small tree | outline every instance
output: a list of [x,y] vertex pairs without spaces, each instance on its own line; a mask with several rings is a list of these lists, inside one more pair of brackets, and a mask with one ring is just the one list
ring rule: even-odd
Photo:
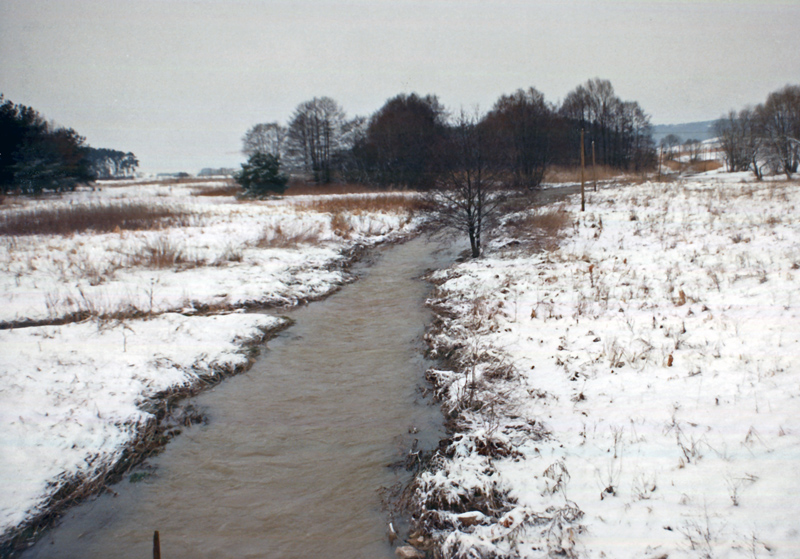
[[285,191],[288,180],[287,176],[279,172],[280,166],[280,159],[272,154],[254,153],[248,160],[248,162],[241,165],[242,169],[234,178],[243,188],[246,194],[254,196],[264,196],[270,194],[281,194]]
[[431,216],[433,225],[467,234],[470,242],[471,255],[474,259],[480,256],[484,242],[496,225],[506,198],[504,194],[501,170],[489,155],[493,152],[492,137],[480,123],[478,115],[469,115],[462,111],[449,131],[447,138],[440,147],[439,177],[434,188],[428,194],[428,202],[432,209]]
[[661,146],[663,150],[666,154],[666,158],[670,161],[674,161],[676,154],[676,150],[681,144],[681,138],[674,134],[669,134],[661,140]]

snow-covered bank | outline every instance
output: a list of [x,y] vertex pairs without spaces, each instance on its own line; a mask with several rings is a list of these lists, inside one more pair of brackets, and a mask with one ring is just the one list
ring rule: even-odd
[[141,186],[143,192],[137,194],[135,186],[107,187],[100,192],[77,192],[62,199],[38,201],[4,210],[4,214],[34,212],[42,206],[67,208],[95,203],[116,204],[139,203],[175,212],[178,222],[165,228],[65,235],[31,235],[0,238],[0,325],[32,321],[47,322],[77,313],[112,316],[123,314],[180,311],[190,308],[259,306],[289,304],[322,296],[334,285],[343,283],[345,275],[334,266],[350,246],[379,243],[410,228],[409,216],[399,213],[334,214],[297,210],[305,196],[262,202],[236,203],[232,197],[194,197],[191,183],[173,187]]
[[[449,446],[418,479],[419,526],[430,532],[445,557],[584,557],[599,558],[800,557],[800,406],[800,300],[800,223],[796,218],[800,194],[798,183],[729,183],[699,179],[692,182],[626,186],[588,194],[586,213],[572,212],[574,222],[557,250],[535,254],[498,250],[435,275],[440,285],[432,302],[442,321],[429,340],[437,354],[451,358],[451,369],[429,372],[457,429]],[[495,245],[515,246],[507,236]]]
[[133,203],[165,207],[180,218],[164,225],[140,230],[90,231],[59,235],[12,235],[0,237],[0,345],[0,532],[6,542],[26,521],[44,512],[49,499],[73,480],[101,478],[122,455],[143,427],[153,422],[153,399],[176,390],[186,390],[247,367],[253,345],[284,324],[284,319],[244,313],[243,308],[292,305],[326,296],[351,279],[345,267],[356,249],[411,234],[417,222],[403,211],[310,211],[302,208],[303,197],[239,203],[229,196],[199,197],[192,194],[214,183],[108,185],[99,191],[83,190],[59,198],[20,200],[1,208],[0,218],[54,208]]
[[256,314],[235,314],[191,317],[170,313],[146,320],[105,323],[86,322],[57,326],[23,328],[0,333],[3,346],[0,362],[2,404],[0,415],[4,428],[0,440],[3,456],[0,466],[3,493],[0,510],[5,526],[15,526],[23,522],[63,482],[76,478],[91,479],[104,473],[118,459],[140,429],[153,419],[153,414],[143,408],[149,400],[168,390],[195,385],[242,369],[249,363],[245,345],[261,340],[265,333],[282,325],[285,319]]

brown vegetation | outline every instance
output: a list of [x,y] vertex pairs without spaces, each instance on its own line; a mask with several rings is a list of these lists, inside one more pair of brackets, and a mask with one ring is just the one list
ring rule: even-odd
[[514,237],[519,239],[523,242],[532,243],[536,248],[544,250],[554,250],[558,245],[559,240],[564,230],[572,225],[573,221],[572,215],[562,206],[550,207],[544,210],[528,213],[507,221],[506,226]]
[[138,202],[116,202],[57,207],[39,207],[34,209],[11,212],[0,212],[0,235],[7,236],[32,235],[67,235],[89,231],[104,233],[120,230],[149,230],[189,224],[191,213],[168,205],[156,205]]
[[[581,180],[581,170],[579,166],[566,167],[564,166],[551,166],[546,170],[544,182],[549,183],[579,183]],[[598,181],[607,181],[622,178],[625,174],[625,172],[607,165],[597,165],[596,169]],[[587,184],[591,184],[594,179],[593,170],[591,166],[586,166],[584,173],[584,179]]]
[[261,237],[257,240],[256,245],[259,248],[295,248],[299,245],[306,244],[318,244],[320,240],[320,231],[316,228],[308,229],[291,233],[285,232],[279,224],[273,228],[267,227],[263,230]]
[[689,169],[692,172],[701,173],[716,170],[722,167],[722,162],[715,160],[707,160],[703,161],[700,161],[690,164]]
[[222,182],[217,185],[207,186],[199,186],[194,189],[192,193],[195,196],[216,197],[221,196],[235,196],[242,193],[242,187],[236,183],[231,181],[225,181],[227,182]]
[[680,172],[701,173],[718,169],[722,167],[723,165],[719,160],[705,160],[688,163],[672,160],[667,160],[662,163],[662,166],[676,172]]
[[309,183],[305,181],[297,179],[292,179],[289,183],[285,196],[312,196],[333,195],[356,194],[364,194],[376,191],[362,184],[351,183],[331,184],[323,184]]
[[189,258],[184,252],[183,248],[166,236],[160,236],[156,238],[147,241],[139,251],[131,256],[131,265],[158,269],[169,268],[175,266],[194,267],[204,264],[204,262]]

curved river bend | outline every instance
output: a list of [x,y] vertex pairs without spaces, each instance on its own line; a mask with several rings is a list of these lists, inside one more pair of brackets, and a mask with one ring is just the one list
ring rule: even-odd
[[[107,494],[70,511],[62,523],[22,556],[26,558],[118,558],[145,559],[152,556],[152,531],[160,530],[163,559],[194,558],[367,558],[394,557],[386,536],[386,516],[381,510],[379,488],[407,480],[407,475],[386,466],[403,458],[414,437],[420,439],[420,447],[433,447],[442,435],[440,411],[423,400],[419,390],[428,363],[424,362],[422,336],[430,316],[423,303],[430,287],[418,278],[427,269],[450,265],[455,253],[420,238],[376,251],[377,262],[360,270],[361,279],[325,300],[290,312],[296,324],[273,340],[252,369],[195,398],[193,403],[210,417],[209,424],[188,428],[151,462],[155,472],[138,483],[122,482],[114,487],[116,497]],[[413,427],[421,433],[409,435]]]

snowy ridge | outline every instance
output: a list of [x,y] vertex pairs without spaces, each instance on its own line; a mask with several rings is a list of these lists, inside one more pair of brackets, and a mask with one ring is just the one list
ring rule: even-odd
[[800,203],[800,186],[795,183],[727,183],[703,179],[686,183],[646,184],[588,192],[586,213],[573,211],[574,222],[558,250],[535,254],[498,251],[435,275],[439,286],[431,305],[439,312],[441,325],[429,335],[430,346],[451,365],[428,373],[456,430],[449,445],[417,479],[418,527],[432,535],[434,546],[446,557],[548,557],[612,558],[800,557],[800,417],[797,398],[800,394],[800,224],[794,216]]

